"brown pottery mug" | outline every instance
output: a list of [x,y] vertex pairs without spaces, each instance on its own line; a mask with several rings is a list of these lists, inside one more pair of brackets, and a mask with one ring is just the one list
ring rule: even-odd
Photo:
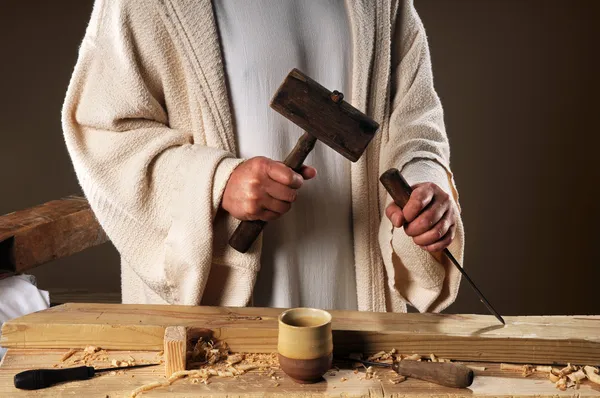
[[278,354],[281,368],[286,374],[299,383],[314,383],[322,380],[322,376],[331,368],[333,348],[331,325],[332,315],[325,310],[309,308],[296,308],[284,311],[279,317]]

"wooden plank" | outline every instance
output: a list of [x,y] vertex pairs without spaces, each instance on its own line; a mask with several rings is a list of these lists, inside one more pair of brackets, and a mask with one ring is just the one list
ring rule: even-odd
[[[393,374],[388,370],[377,370],[381,380],[360,380],[365,374],[344,370],[326,374],[325,381],[311,385],[297,385],[279,370],[275,372],[276,381],[257,371],[252,371],[237,378],[212,377],[209,385],[193,384],[188,380],[180,380],[169,386],[144,393],[141,397],[181,397],[200,396],[249,398],[258,396],[273,397],[291,396],[296,397],[349,397],[370,398],[413,397],[426,398],[433,397],[456,398],[463,397],[546,398],[563,397],[600,398],[600,388],[585,381],[578,390],[560,391],[540,374],[524,378],[517,372],[500,371],[498,364],[476,363],[485,367],[486,371],[476,371],[475,381],[471,387],[463,390],[443,387],[413,379],[394,385],[388,380]],[[94,397],[128,397],[130,392],[139,386],[164,379],[162,367],[153,367],[129,370],[117,375],[103,374],[88,380],[61,384],[47,389],[33,392],[21,391],[14,388],[12,382],[14,375],[23,370],[37,368],[52,368],[67,350],[32,350],[10,349],[0,367],[0,397],[52,397],[71,396]],[[109,358],[126,359],[131,356],[138,362],[155,360],[157,351],[109,351]],[[106,367],[107,363],[97,362],[93,366]]]
[[11,272],[23,272],[34,267],[58,258],[65,257],[103,243],[109,240],[97,221],[87,201],[81,197],[72,196],[64,199],[52,201],[32,208],[11,213],[0,217],[0,269]]
[[[600,365],[600,316],[550,316],[506,317],[507,326],[502,327],[493,316],[477,315],[403,314],[344,311],[331,311],[333,316],[334,346],[337,353],[356,351],[373,352],[395,348],[404,353],[435,354],[443,357],[460,360],[546,364],[571,362],[577,364]],[[246,308],[105,304],[66,304],[9,321],[3,325],[0,346],[12,348],[68,348],[95,345],[110,349],[161,350],[166,326],[184,326],[190,328],[190,334],[209,331],[218,339],[226,340],[233,351],[275,352],[277,339],[277,317],[282,310],[270,308]]]

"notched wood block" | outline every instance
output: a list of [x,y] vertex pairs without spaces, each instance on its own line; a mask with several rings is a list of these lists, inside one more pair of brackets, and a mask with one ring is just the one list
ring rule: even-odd
[[167,378],[176,372],[186,370],[187,333],[187,328],[182,326],[169,326],[165,328],[164,345],[165,367],[165,374]]

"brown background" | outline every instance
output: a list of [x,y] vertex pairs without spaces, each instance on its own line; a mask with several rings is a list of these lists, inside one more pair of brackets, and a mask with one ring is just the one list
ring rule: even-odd
[[[446,109],[446,121],[452,147],[452,164],[459,187],[467,236],[466,269],[502,314],[600,314],[600,304],[595,290],[600,280],[599,240],[600,236],[600,210],[596,195],[600,174],[596,159],[599,144],[598,127],[600,80],[598,76],[598,1],[518,0],[416,0],[416,4],[426,27],[431,45],[436,86]],[[87,0],[22,1],[4,0],[0,6],[1,139],[0,144],[0,215],[79,191],[62,138],[60,123],[60,108],[93,1]],[[118,256],[111,244],[35,269],[40,286],[63,298],[77,298],[77,291],[118,294],[120,288]],[[458,299],[448,312],[481,313],[486,311],[464,283]]]

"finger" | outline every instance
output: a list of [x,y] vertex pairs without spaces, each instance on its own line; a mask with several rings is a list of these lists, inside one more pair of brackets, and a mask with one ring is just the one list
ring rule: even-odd
[[270,197],[263,200],[263,206],[264,209],[281,215],[287,212],[291,209],[291,203],[289,202],[278,200]]
[[273,221],[281,217],[281,214],[268,210],[267,211],[266,209],[259,213],[258,219],[264,221],[268,222]]
[[273,180],[279,183],[287,186],[291,188],[297,189],[301,187],[303,182],[302,176],[295,172],[291,169],[282,163],[273,161],[269,165],[267,171],[267,175]]
[[386,209],[386,215],[391,222],[394,227],[399,228],[403,226],[404,222],[404,216],[402,210],[395,203],[391,203]]
[[403,209],[403,213],[406,221],[410,223],[411,222],[416,219],[419,214],[427,207],[432,200],[434,195],[434,192],[430,185],[431,184],[417,184],[414,189],[410,196],[409,200]]
[[449,246],[454,238],[454,230],[452,227],[451,230],[446,233],[441,240],[433,244],[425,246],[420,246],[425,250],[431,252],[438,252],[443,250]]
[[300,174],[301,174],[304,180],[309,180],[314,178],[317,174],[317,170],[314,168],[310,166],[303,165],[300,170]]
[[[442,202],[434,199],[425,210],[420,213],[416,218],[405,227],[405,231],[408,236],[415,237],[423,234],[430,230],[443,218],[444,214],[448,212],[449,208],[448,202]],[[405,212],[405,218],[406,216],[406,210]]]
[[452,226],[454,222],[452,218],[452,213],[449,211],[444,214],[444,215],[432,228],[424,233],[414,237],[413,239],[416,244],[420,246],[426,246],[431,245],[441,240],[445,236]]
[[270,197],[274,199],[291,203],[295,201],[297,197],[298,191],[280,183],[270,180],[265,184],[265,191]]

